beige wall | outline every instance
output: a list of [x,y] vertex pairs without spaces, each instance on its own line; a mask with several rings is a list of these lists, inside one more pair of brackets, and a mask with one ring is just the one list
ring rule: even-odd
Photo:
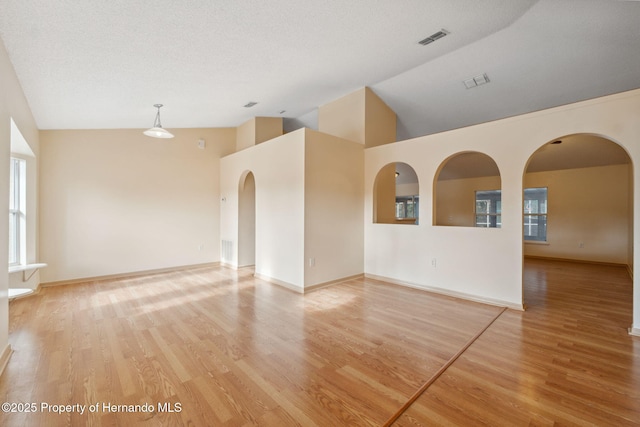
[[435,225],[456,226],[475,227],[475,191],[484,190],[501,190],[501,181],[500,177],[479,177],[481,178],[462,179],[440,180],[436,182],[435,219]]
[[[367,149],[365,155],[365,274],[424,289],[515,307],[522,307],[523,299],[522,279],[523,241],[522,234],[523,174],[530,156],[544,144],[567,135],[586,133],[598,135],[619,143],[629,154],[635,165],[640,161],[640,89],[551,109]],[[473,227],[448,227],[434,226],[433,186],[420,185],[421,220],[417,227],[372,223],[375,179],[377,172],[391,160],[408,163],[414,168],[421,183],[433,183],[441,164],[452,155],[467,151],[479,151],[493,158],[501,172],[502,192],[502,229],[485,229]],[[634,331],[640,334],[640,278],[634,276]],[[640,212],[639,181],[638,174],[633,175],[635,217]],[[634,232],[634,247],[640,246],[640,233]],[[639,257],[637,249],[632,256]]]
[[307,287],[363,273],[363,146],[356,143],[304,128],[230,155],[221,160],[221,197],[225,200],[221,207],[221,239],[232,247],[232,254],[224,262],[238,268],[244,264],[243,245],[247,240],[242,229],[242,206],[248,204],[239,188],[249,171],[255,176],[255,271],[256,275],[301,292]]
[[364,148],[361,144],[307,129],[305,141],[305,232],[304,236],[305,254],[305,287],[316,285],[363,273],[364,239],[363,206]]
[[[219,158],[235,149],[235,129],[175,129],[175,138],[164,140],[144,136],[140,130],[75,130],[41,131],[40,258],[50,266],[42,272],[42,282],[52,282],[213,262],[219,260]],[[199,149],[197,143],[200,138],[206,139],[206,149]]]
[[548,187],[548,220],[546,244],[525,243],[524,254],[529,255],[612,263],[627,264],[631,227],[629,223],[629,186],[630,165],[617,165],[611,166],[551,171],[525,174],[524,187]]
[[397,118],[395,112],[382,101],[368,86],[365,90],[365,145],[367,148],[390,143],[396,141],[396,125]]
[[[525,242],[524,255],[601,262],[627,264],[630,236],[629,211],[629,165],[612,166],[531,173],[525,175],[524,187],[548,187],[549,224],[546,243]],[[437,182],[435,224],[441,225],[475,227],[474,211],[475,190],[500,190],[500,177],[485,177],[467,179],[445,180]]]
[[[37,157],[39,153],[39,137],[37,127],[21,87],[3,44],[0,40],[0,213],[0,221],[4,224],[8,224],[9,194],[9,163],[11,139],[11,120],[13,120],[33,152]],[[0,245],[0,372],[4,367],[4,363],[9,356],[8,331],[8,285],[9,281],[8,266],[8,244]],[[0,242],[8,242],[8,226],[0,227]],[[30,189],[37,192],[37,188],[34,184]],[[34,236],[27,236],[29,240]],[[37,216],[37,212],[31,213]],[[37,236],[33,239],[37,242]]]
[[321,106],[318,109],[318,131],[363,144],[365,144],[365,88],[361,89],[343,97]]
[[299,291],[304,290],[304,158],[305,130],[301,129],[221,158],[220,181],[220,197],[224,200],[220,206],[221,224],[221,240],[231,247],[231,254],[222,261],[237,268],[239,261],[238,254],[240,241],[239,220],[239,186],[249,171],[253,173],[255,180],[255,274]]
[[237,127],[236,144],[236,151],[240,151],[244,149],[255,145],[255,133],[256,123],[254,117]]
[[256,198],[255,179],[253,173],[248,172],[245,178],[241,179],[238,197],[238,267],[252,266],[255,265],[255,246],[256,224],[256,214],[255,210]]
[[377,175],[374,186],[374,199],[373,222],[378,223],[396,223],[395,212],[396,188],[395,180],[396,164],[391,163],[381,168]]
[[236,151],[239,151],[277,137],[283,135],[283,119],[280,117],[254,117],[241,125],[237,128]]
[[377,146],[395,141],[396,133],[396,115],[370,88],[363,88],[318,108],[318,131],[361,143],[368,147]]
[[283,135],[283,119],[280,117],[255,117],[256,124],[255,131],[255,144],[261,143]]

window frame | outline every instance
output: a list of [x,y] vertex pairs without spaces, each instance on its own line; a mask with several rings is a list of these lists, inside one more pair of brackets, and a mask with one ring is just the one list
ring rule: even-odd
[[[396,196],[395,201],[395,214],[396,220],[419,219],[419,195],[412,195],[410,196]],[[398,217],[398,212],[399,204],[402,204],[402,209],[403,215]],[[409,205],[411,205],[413,213],[413,216],[409,216]]]
[[[523,189],[523,238],[525,242],[535,242],[546,243],[548,240],[548,187],[529,187]],[[527,190],[544,190],[544,199],[540,198],[527,198]],[[534,200],[538,202],[537,206],[535,210],[540,212],[527,212],[527,201],[532,201]],[[531,234],[531,228],[535,225],[537,232],[537,237],[530,234],[526,234],[528,225]],[[535,217],[536,219],[535,224],[530,220]],[[529,216],[529,222],[525,221]]]
[[26,161],[20,158],[11,156],[10,161],[9,224],[9,233],[8,244],[9,248],[8,259],[9,266],[15,266],[24,264],[25,260],[26,226]]
[[[474,228],[501,228],[501,189],[496,190],[474,190]],[[486,202],[487,207],[486,212],[478,212],[478,202]],[[486,217],[486,221],[479,223],[478,218],[479,216]],[[484,194],[478,194],[480,193],[486,193]],[[478,198],[484,196],[484,198]]]

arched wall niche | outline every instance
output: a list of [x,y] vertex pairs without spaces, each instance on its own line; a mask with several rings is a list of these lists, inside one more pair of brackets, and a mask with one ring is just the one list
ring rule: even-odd
[[403,162],[394,162],[386,165],[379,170],[374,181],[373,194],[373,223],[399,224],[413,224],[415,225],[419,223],[419,184],[416,172],[411,166]]
[[501,224],[501,178],[499,169],[495,161],[489,156],[483,153],[472,151],[455,153],[443,161],[439,167],[434,179],[433,190],[433,225],[444,226],[499,228]]
[[[633,238],[634,220],[633,209],[634,175],[631,157],[623,146],[605,135],[589,133],[578,133],[558,137],[543,143],[529,158],[523,172],[523,187],[524,197],[523,226],[524,256],[566,259],[627,265],[631,271],[633,267]],[[546,189],[546,212],[536,212],[536,206],[528,206],[527,190]],[[544,230],[537,231],[528,224],[545,225]]]
[[240,178],[238,186],[238,267],[243,267],[255,265],[256,220],[256,185],[254,173],[250,171],[244,171]]

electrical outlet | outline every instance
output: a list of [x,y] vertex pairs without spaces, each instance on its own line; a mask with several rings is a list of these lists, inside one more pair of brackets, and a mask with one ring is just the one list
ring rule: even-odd
[[579,242],[579,248],[584,248],[584,242]]
[[436,258],[432,258],[431,263],[432,267],[434,267],[435,268],[437,264],[437,260]]
[[309,258],[308,264],[309,262],[309,267],[314,267],[315,265],[315,258]]

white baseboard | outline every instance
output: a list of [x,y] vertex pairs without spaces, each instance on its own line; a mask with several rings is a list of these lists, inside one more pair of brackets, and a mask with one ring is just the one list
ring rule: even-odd
[[520,311],[524,311],[524,304],[517,304],[507,301],[479,296],[450,290],[407,282],[391,278],[365,273],[365,278],[368,278],[393,284],[412,288],[443,295],[470,301],[496,306],[503,307]]
[[254,277],[288,289],[298,293],[303,294],[304,293],[304,289],[300,287],[290,283],[264,275],[258,273],[254,273]]
[[197,264],[172,267],[148,270],[130,272],[99,276],[86,277],[52,282],[48,282],[40,283],[39,287],[49,287],[83,283],[90,281],[109,280],[113,280],[157,274],[201,268],[219,267],[222,263],[218,262],[211,262],[209,263]]
[[0,376],[3,373],[13,352],[11,346],[8,344],[0,356]]
[[640,328],[630,327],[628,330],[629,334],[633,336],[640,336]]
[[267,276],[258,273],[254,273],[254,277],[281,286],[298,293],[304,294],[323,288],[331,286],[351,280],[361,278],[365,275],[359,274],[342,278],[320,283],[301,288],[298,286]]

